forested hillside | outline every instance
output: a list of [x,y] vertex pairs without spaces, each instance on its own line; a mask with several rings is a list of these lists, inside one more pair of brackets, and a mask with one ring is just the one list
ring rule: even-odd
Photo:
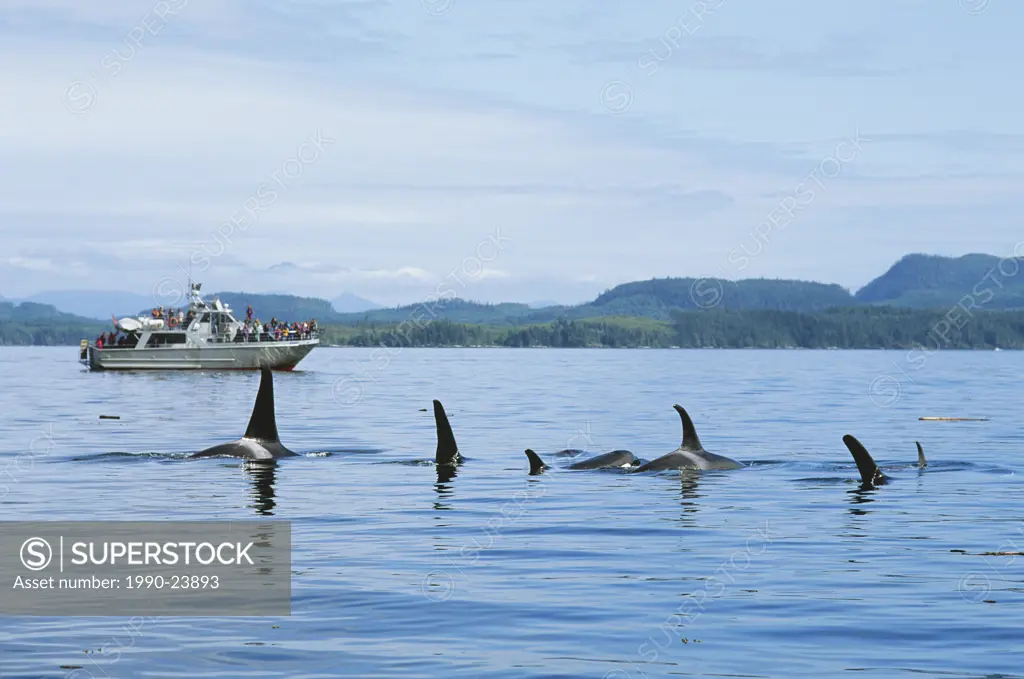
[[108,327],[103,322],[60,312],[50,305],[27,302],[17,305],[10,302],[0,302],[0,345],[77,345],[81,339],[96,337]]
[[966,296],[972,297],[979,306],[990,309],[1024,309],[1024,273],[1021,266],[1021,260],[1013,257],[1004,259],[984,254],[971,254],[956,258],[917,254],[911,254],[902,258],[885,273],[872,281],[856,293],[855,300],[860,303],[916,308],[949,308],[956,305]]

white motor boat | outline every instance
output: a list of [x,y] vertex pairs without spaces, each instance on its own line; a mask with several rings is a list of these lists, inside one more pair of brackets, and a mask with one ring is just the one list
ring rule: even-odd
[[243,332],[245,325],[233,316],[229,307],[218,299],[205,300],[198,294],[202,284],[190,283],[189,308],[178,316],[145,317],[141,316],[115,319],[118,330],[126,335],[112,345],[97,346],[97,341],[81,340],[80,361],[92,370],[139,370],[148,369],[175,370],[179,369],[222,370],[226,369],[255,370],[265,365],[274,370],[291,370],[319,344],[318,331],[296,332],[291,330],[279,337],[267,329],[259,335]]

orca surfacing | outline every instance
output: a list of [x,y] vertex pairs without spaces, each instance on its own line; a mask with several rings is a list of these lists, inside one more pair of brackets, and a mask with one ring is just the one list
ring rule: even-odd
[[435,454],[435,463],[439,483],[449,481],[456,475],[456,468],[462,463],[463,459],[461,455],[445,411],[440,401],[434,399],[433,405],[437,436],[437,446]]
[[637,468],[635,472],[673,470],[680,469],[719,470],[736,469],[745,466],[729,458],[706,451],[702,446],[691,419],[686,411],[682,406],[675,404],[674,408],[681,417],[683,428],[683,438],[680,447],[674,451],[649,462]]
[[[632,452],[624,450],[617,450],[585,460],[568,465],[566,469],[575,470],[587,470],[625,467],[636,463],[637,459]],[[535,475],[540,473],[545,469],[549,468],[532,449],[526,449],[525,453],[530,463],[530,475]]]
[[241,439],[211,447],[190,456],[196,458],[227,456],[253,460],[270,460],[298,455],[283,446],[279,439],[276,424],[272,374],[269,367],[263,366],[261,370],[261,380],[255,403],[246,432]]
[[[869,488],[886,484],[889,479],[880,469],[864,446],[852,435],[846,434],[842,439],[852,455],[860,473],[862,487]],[[915,441],[918,454],[918,461],[916,466],[920,469],[925,468],[928,464],[924,454],[923,448],[919,442]]]

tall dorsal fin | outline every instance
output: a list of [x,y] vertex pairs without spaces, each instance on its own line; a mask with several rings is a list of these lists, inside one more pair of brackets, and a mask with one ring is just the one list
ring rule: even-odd
[[921,468],[927,466],[927,461],[923,452],[923,448],[919,442],[915,441],[917,447],[918,453],[918,466]]
[[255,404],[244,437],[266,441],[279,442],[276,424],[272,374],[269,367],[263,366],[261,370],[261,380]]
[[681,447],[688,450],[704,450],[699,439],[692,421],[685,409],[681,406],[677,404],[673,406],[679,414],[681,418],[683,427],[683,435]]
[[530,449],[526,449],[525,453],[528,458],[530,465],[530,475],[536,475],[543,471],[547,466],[535,452]]
[[437,446],[435,460],[436,464],[443,465],[451,465],[457,463],[459,459],[458,447],[443,406],[437,399],[433,403],[437,434]]
[[866,449],[856,438],[848,434],[843,436],[843,441],[851,453],[857,465],[863,483],[867,485],[873,485],[881,482],[886,479],[871,456]]

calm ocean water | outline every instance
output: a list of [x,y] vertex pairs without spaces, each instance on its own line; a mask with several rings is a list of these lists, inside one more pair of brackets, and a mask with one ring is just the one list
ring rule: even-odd
[[[982,552],[1024,550],[1024,427],[1020,409],[1024,354],[1013,352],[950,352],[908,357],[906,352],[407,349],[385,360],[367,350],[318,348],[291,374],[274,374],[281,442],[304,455],[264,470],[233,460],[181,460],[173,456],[241,436],[255,397],[258,374],[87,373],[76,361],[77,348],[0,348],[0,485],[3,520],[242,519],[270,516],[293,521],[293,615],[285,618],[157,618],[131,628],[128,618],[0,618],[0,677],[615,677],[827,677],[855,669],[860,677],[1023,677],[1024,557],[977,555]],[[676,448],[681,437],[673,402],[688,407],[706,449],[752,464],[746,469],[688,477],[553,469],[538,477],[527,476],[526,446],[544,455],[569,446],[599,452],[625,447],[647,460]],[[432,458],[435,440],[431,399],[444,402],[465,461],[452,481],[439,485],[431,465],[407,463]],[[856,434],[892,478],[888,486],[860,492],[855,466],[840,438]],[[987,417],[987,422],[921,422],[919,416]],[[919,439],[931,463],[923,472],[913,468]]]

